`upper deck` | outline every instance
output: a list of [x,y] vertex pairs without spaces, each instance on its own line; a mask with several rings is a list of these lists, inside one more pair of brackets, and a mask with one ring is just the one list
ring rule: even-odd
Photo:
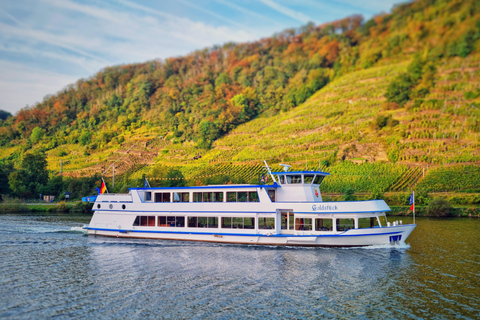
[[129,194],[118,195],[110,194],[103,194],[98,197],[97,202],[123,202],[146,203],[199,202],[260,202],[264,203],[277,202],[322,202],[322,199],[319,187],[328,173],[317,171],[299,171],[295,172],[278,172],[272,173],[273,184],[247,185],[218,185],[179,187],[139,188],[131,188]]

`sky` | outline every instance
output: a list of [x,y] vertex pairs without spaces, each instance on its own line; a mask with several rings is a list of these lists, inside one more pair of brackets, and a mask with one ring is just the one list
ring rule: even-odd
[[391,0],[178,0],[0,0],[0,109],[16,114],[20,109],[33,106],[43,100],[45,96],[54,94],[81,78],[89,78],[107,66],[135,63],[186,55],[196,50],[232,42],[240,43],[258,40],[290,28],[297,28],[311,22],[317,25],[341,19],[354,14],[361,14],[367,20],[382,12],[390,12],[394,4],[404,1]]

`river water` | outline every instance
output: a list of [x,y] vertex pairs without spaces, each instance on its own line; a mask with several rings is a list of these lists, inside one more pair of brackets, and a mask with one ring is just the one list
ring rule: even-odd
[[417,218],[417,226],[404,247],[384,247],[343,249],[321,248],[312,249],[245,246],[157,240],[134,240],[88,236],[80,228],[89,221],[89,216],[0,214],[0,319],[7,319],[96,319],[316,319],[480,319],[480,220],[464,218],[456,219],[437,219]]

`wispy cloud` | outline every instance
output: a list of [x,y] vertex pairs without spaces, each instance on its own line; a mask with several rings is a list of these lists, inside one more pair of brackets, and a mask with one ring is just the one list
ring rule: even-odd
[[277,25],[282,25],[276,20],[271,18],[267,15],[256,12],[245,8],[232,2],[230,2],[226,0],[215,0],[215,1],[231,8],[237,11],[239,11],[256,18],[263,20],[269,21]]
[[301,12],[298,12],[294,10],[279,4],[272,0],[259,0],[263,3],[273,9],[291,18],[304,23],[312,22],[316,21],[315,20],[306,15]]
[[235,26],[245,30],[248,30],[249,28],[243,24],[239,23],[236,22],[231,19],[229,19],[210,10],[208,10],[195,4],[188,1],[182,0],[176,0],[184,4],[199,11],[207,14],[219,20],[227,22],[227,23]]
[[[17,112],[20,108],[42,101],[47,94],[53,94],[64,88],[68,85],[74,83],[77,79],[77,77],[46,71],[43,69],[28,67],[23,64],[10,61],[0,60],[0,68],[2,71],[0,74],[0,95],[2,98],[2,109],[13,113]],[[20,99],[27,95],[29,100]]]

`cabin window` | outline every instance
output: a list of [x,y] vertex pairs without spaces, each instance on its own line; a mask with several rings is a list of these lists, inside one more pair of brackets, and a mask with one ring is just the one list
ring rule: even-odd
[[188,220],[188,226],[194,228],[218,228],[218,217],[189,217]]
[[296,218],[295,221],[295,230],[305,230],[309,231],[312,230],[312,219],[310,218]]
[[243,217],[233,217],[232,222],[232,226],[233,228],[242,229],[244,228],[244,224],[243,226],[244,221]]
[[151,201],[152,197],[151,196],[151,192],[145,192],[145,201]]
[[275,218],[271,217],[273,218],[258,218],[258,229],[275,229]]
[[237,192],[237,202],[247,202],[248,200],[247,192]]
[[314,180],[313,183],[313,184],[317,184],[320,185],[324,179],[326,177],[322,175],[316,175]]
[[210,192],[203,192],[203,202],[212,202],[212,193]]
[[350,229],[354,229],[355,227],[353,218],[348,218],[346,219],[336,219],[336,223],[337,231],[346,231]]
[[173,200],[174,198],[174,202],[189,202],[189,194],[188,192],[180,193],[175,192],[174,195]]
[[218,217],[207,217],[207,227],[210,228],[218,228]]
[[310,184],[312,183],[314,179],[314,175],[306,175],[308,174],[304,175],[304,184]]
[[259,202],[259,200],[258,193],[255,191],[251,192],[248,192],[248,198],[249,202]]
[[200,192],[194,192],[193,195],[193,202],[202,202],[202,193]]
[[204,193],[198,192],[194,192],[193,195],[193,202],[223,202],[223,196],[224,196],[223,192],[202,192]]
[[197,221],[198,221],[197,227],[207,228],[205,227],[207,227],[207,223],[208,217],[197,217]]
[[236,192],[227,192],[227,202],[236,202]]
[[378,222],[376,218],[377,217],[370,217],[368,218],[359,218],[358,221],[358,228],[371,228],[378,227]]
[[167,216],[158,216],[158,224],[156,224],[160,227],[184,227],[185,225],[185,217]]
[[302,183],[302,179],[301,175],[286,175],[286,179],[288,184],[298,184]]
[[222,192],[214,192],[213,195],[213,201],[216,202],[223,202],[224,197],[224,193]]
[[154,227],[155,225],[155,216],[137,216],[133,224],[133,226],[143,226]]
[[232,228],[232,217],[222,217],[221,220],[222,224],[221,225],[222,228]]
[[243,229],[254,229],[255,227],[255,218],[251,217],[222,217],[222,228]]
[[[227,192],[227,202],[259,202],[258,192],[254,191],[250,191],[252,192]],[[222,202],[223,200],[223,193],[221,196]]]
[[273,203],[274,201],[275,203],[275,190],[268,190],[268,195]]
[[197,227],[197,217],[188,217],[188,227]]
[[161,227],[185,227],[185,217],[165,216],[159,216],[158,219],[158,226]]
[[315,230],[318,231],[331,231],[333,230],[333,226],[332,219],[317,218],[316,220],[315,218]]
[[170,202],[171,195],[169,194],[171,193],[155,193],[155,202]]
[[223,202],[223,192],[204,192],[203,195],[203,202]]

